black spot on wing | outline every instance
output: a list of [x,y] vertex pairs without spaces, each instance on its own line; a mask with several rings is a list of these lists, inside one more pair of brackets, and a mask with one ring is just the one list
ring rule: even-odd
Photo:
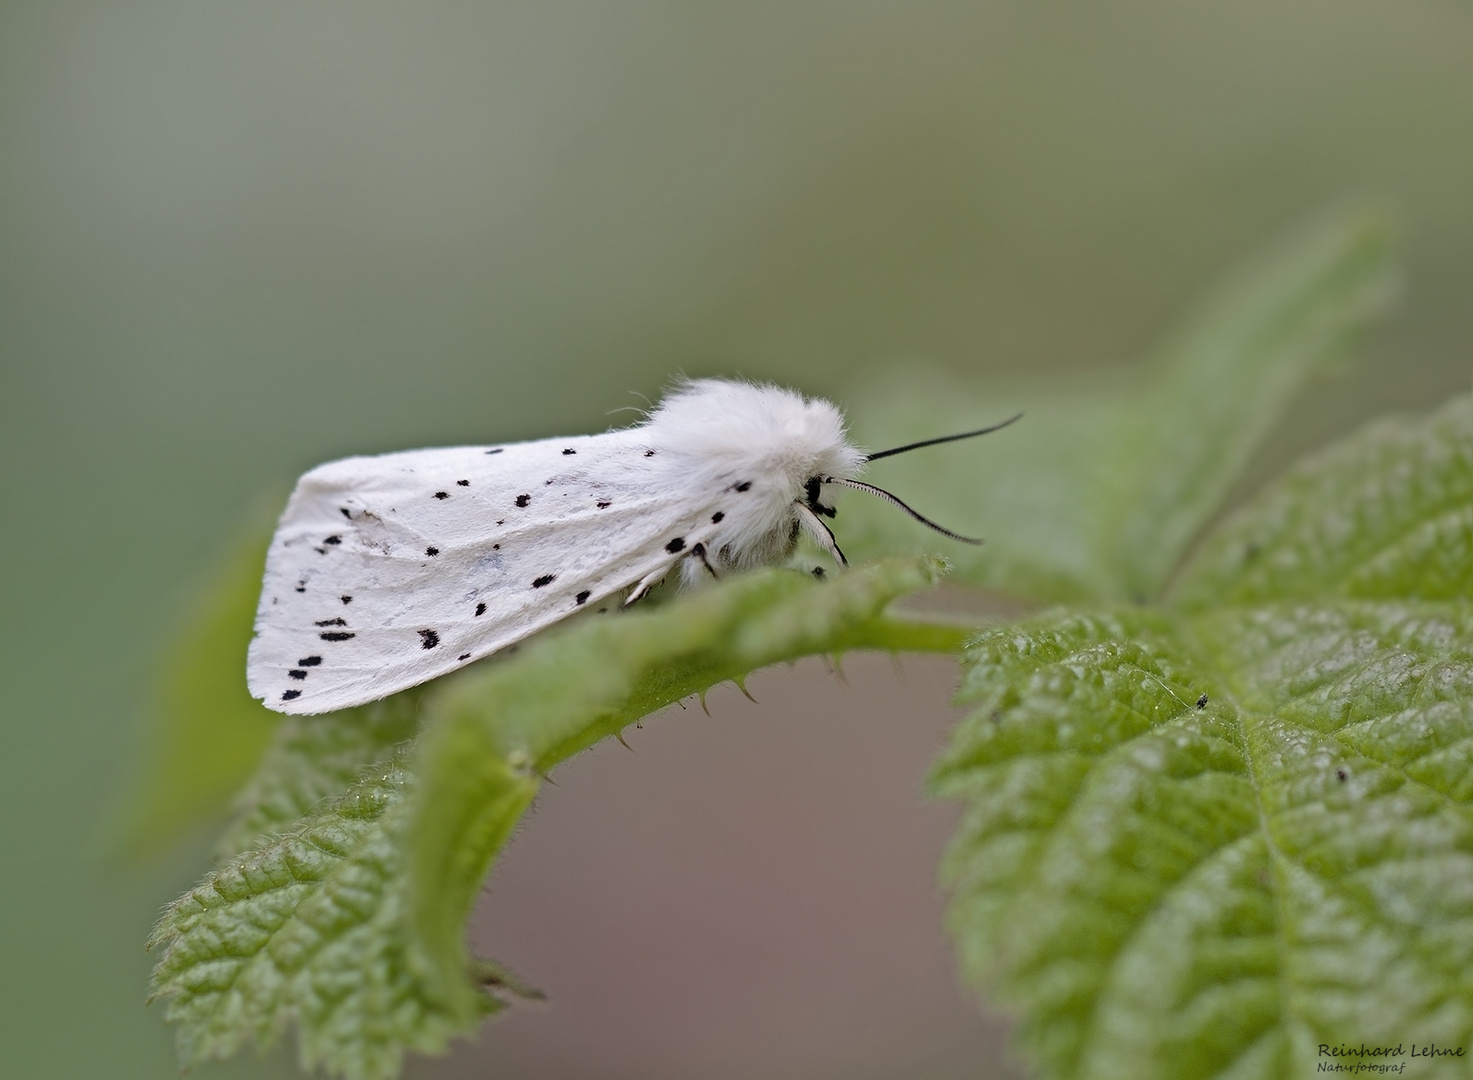
[[352,603],[353,598],[351,595],[340,595],[340,601],[345,605]]
[[463,661],[467,659],[471,656],[471,653],[465,653],[458,656],[458,661]]
[[670,553],[676,553],[684,549],[685,542],[683,537],[675,537],[666,544],[665,550]]
[[438,500],[443,500],[449,498],[449,493],[445,491],[436,491],[433,497]]
[[331,626],[344,626],[348,625],[344,619],[340,617],[327,620],[316,621],[315,625],[320,627]]
[[485,455],[493,455],[497,454],[502,453],[504,448],[496,448],[485,451]]
[[495,550],[499,550],[500,548],[500,544],[495,542],[492,546],[494,551]]
[[608,501],[600,501],[595,504],[598,509],[603,509],[608,508],[612,503]]
[[532,588],[540,588],[552,583],[555,579],[555,575],[548,574],[540,576],[532,581]]
[[470,481],[467,479],[462,479],[457,481],[458,486],[468,487],[470,485]]
[[319,635],[321,640],[332,642],[338,642],[348,640],[354,638],[357,634],[350,632],[324,632]]
[[752,485],[750,481],[746,481],[734,485],[734,490],[740,493],[748,491]]
[[474,614],[477,618],[478,617],[484,614],[488,606],[483,602],[477,604]]
[[647,449],[644,456],[647,458],[655,456],[655,450],[651,449]]
[[713,524],[720,523],[724,518],[724,512],[718,511],[712,516],[711,520]]
[[284,692],[281,696],[281,700],[286,701],[293,700],[301,695],[301,691],[296,689],[291,689]]
[[340,509],[341,514],[347,519],[351,520],[351,514],[349,509],[344,507]]
[[342,543],[341,535],[335,534],[327,537],[323,540],[323,544],[335,546]]
[[432,557],[438,555],[440,550],[436,547],[430,546],[425,549],[425,554]]
[[530,494],[521,494],[515,498],[515,505],[519,507],[526,507],[530,501]]
[[421,640],[422,649],[432,649],[438,646],[440,639],[438,633],[432,629],[422,629],[418,631]]
[[299,667],[309,667],[321,665],[323,658],[319,655],[313,655],[298,659],[297,663]]
[[591,594],[589,590],[583,590],[578,593],[575,598],[576,605],[582,606],[589,598]]
[[297,681],[305,680],[307,676],[307,671],[300,669],[292,669],[288,671],[289,677]]
[[306,593],[305,585],[297,585],[294,591],[301,593]]
[[578,452],[574,449],[570,448],[566,448],[562,450],[562,455],[573,455]]

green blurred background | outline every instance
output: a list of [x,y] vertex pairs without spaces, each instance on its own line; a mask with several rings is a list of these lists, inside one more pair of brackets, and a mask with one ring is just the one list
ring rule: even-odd
[[[1468,385],[1473,305],[1473,7],[1458,2],[1032,3],[660,4],[24,3],[0,2],[0,394],[6,751],[3,757],[0,1074],[21,1077],[165,1077],[175,1072],[168,1031],[141,1003],[149,962],[140,945],[157,910],[202,871],[204,839],[148,862],[118,857],[113,819],[141,759],[157,656],[211,568],[303,468],[344,453],[599,430],[677,371],[769,377],[842,399],[874,372],[918,360],[984,374],[1121,365],[1146,352],[1224,271],[1325,207],[1357,195],[1384,198],[1402,215],[1409,271],[1404,305],[1348,373],[1305,394],[1259,470],[1386,408],[1422,408]],[[556,1067],[533,1048],[497,1075],[680,1075],[561,1057]],[[475,1075],[496,1053],[490,1035],[447,1062],[414,1064],[413,1076]],[[200,1069],[200,1076],[281,1075],[285,1057]],[[805,1075],[886,1076],[883,1046],[861,1067]],[[944,686],[928,707],[944,721]]]

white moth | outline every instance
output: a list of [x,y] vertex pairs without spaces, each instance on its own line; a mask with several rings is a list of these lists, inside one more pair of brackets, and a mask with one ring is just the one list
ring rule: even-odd
[[993,427],[868,455],[849,442],[837,407],[772,385],[701,379],[683,383],[637,426],[604,434],[510,444],[420,450],[336,461],[315,468],[299,479],[270,546],[247,667],[249,691],[279,713],[314,714],[360,705],[408,688],[487,656],[581,610],[635,602],[678,565],[686,583],[787,559],[804,530],[840,564],[846,561],[822,518],[835,512],[819,500],[824,485],[852,486],[882,496],[949,537],[967,540],[924,519],[892,496],[857,480],[867,461],[931,444],[984,433]]

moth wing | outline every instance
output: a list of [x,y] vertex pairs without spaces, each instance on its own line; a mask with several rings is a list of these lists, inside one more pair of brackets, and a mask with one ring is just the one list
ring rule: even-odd
[[699,526],[708,510],[698,493],[685,494],[638,428],[602,435],[485,447],[433,449],[341,460],[315,468],[300,478],[271,543],[247,666],[249,691],[274,711],[313,714],[361,705],[437,677],[601,602],[689,553],[689,545],[672,543]]

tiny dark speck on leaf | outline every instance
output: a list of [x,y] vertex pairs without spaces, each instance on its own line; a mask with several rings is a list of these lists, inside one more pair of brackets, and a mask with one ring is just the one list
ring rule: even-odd
[[487,605],[483,602],[477,604],[474,614],[477,618],[486,612]]
[[519,507],[526,507],[530,501],[530,494],[522,494],[516,497],[515,504]]
[[438,491],[432,496],[438,500],[443,500],[449,498],[449,493],[445,491]]
[[1337,768],[1336,773],[1337,779],[1341,782],[1345,782],[1348,778],[1348,772],[1343,768]]
[[1201,710],[1205,708],[1209,700],[1209,696],[1204,693],[1198,698],[1196,705],[1197,709]]
[[533,588],[540,588],[546,586],[555,580],[555,575],[542,575],[533,580],[532,585]]
[[434,649],[439,643],[439,635],[434,629],[422,629],[418,631],[423,649]]
[[292,689],[284,692],[281,697],[283,701],[288,701],[293,700],[301,695],[301,690]]
[[426,556],[435,556],[439,554],[439,548],[431,546],[426,548]]

